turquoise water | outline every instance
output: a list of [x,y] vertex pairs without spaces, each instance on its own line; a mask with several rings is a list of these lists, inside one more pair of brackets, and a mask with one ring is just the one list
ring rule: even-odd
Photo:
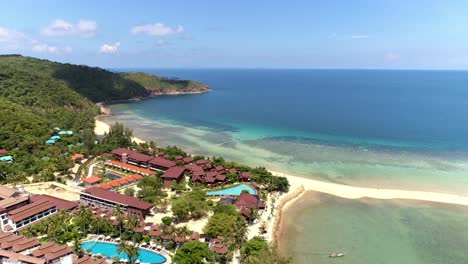
[[243,191],[248,191],[248,193],[255,195],[257,194],[256,189],[251,186],[243,184],[229,188],[220,190],[209,192],[207,192],[207,195],[213,195],[211,196],[220,195],[234,195],[239,196],[242,192]]
[[[399,201],[391,201],[368,199],[351,200],[309,192],[285,212],[286,218],[283,226],[280,244],[281,252],[294,256],[294,263],[301,264],[325,264],[332,263],[355,264],[392,264],[396,263],[415,264],[459,264],[468,262],[468,214],[468,210],[462,206],[450,206],[419,202]],[[327,255],[334,251],[347,253],[344,258],[336,259],[329,259]]]
[[[101,254],[109,258],[116,256],[122,259],[128,259],[128,256],[124,253],[119,254],[117,250],[117,245],[111,243],[99,242],[85,242],[81,244],[84,250],[91,249],[91,254]],[[162,263],[166,262],[166,258],[161,255],[151,251],[143,249],[139,249],[140,256],[137,258],[143,263]]]
[[457,193],[468,191],[468,85],[468,74],[461,72],[436,71],[263,70],[146,70],[164,75],[201,80],[215,90],[206,94],[182,96],[164,96],[137,103],[111,105],[114,115],[104,120],[108,122],[123,122],[134,129],[134,134],[145,139],[151,139],[162,145],[176,144],[193,153],[210,156],[215,155],[255,166],[264,166],[272,170],[339,183],[370,187],[428,190]]

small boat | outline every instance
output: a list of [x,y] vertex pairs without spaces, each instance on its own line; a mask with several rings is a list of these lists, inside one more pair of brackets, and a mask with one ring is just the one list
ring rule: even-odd
[[328,255],[330,256],[328,257],[333,258],[342,257],[346,254],[344,253],[338,253],[334,252]]

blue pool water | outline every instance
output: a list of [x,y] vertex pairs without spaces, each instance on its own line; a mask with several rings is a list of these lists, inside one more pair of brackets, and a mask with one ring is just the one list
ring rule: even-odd
[[108,178],[113,179],[113,180],[122,178],[122,176],[112,173],[107,173],[105,176]]
[[[118,254],[117,249],[117,245],[109,243],[101,242],[85,242],[81,244],[84,250],[91,249],[91,254],[101,254],[109,258],[116,256],[122,259],[128,259],[128,257],[125,253]],[[154,252],[148,250],[140,249],[139,250],[140,255],[137,259],[142,263],[162,263],[166,262],[166,258],[163,256]]]
[[207,195],[213,195],[211,196],[218,195],[239,195],[243,192],[241,191],[247,190],[250,194],[255,195],[257,193],[255,189],[251,186],[243,184],[232,187],[216,191],[208,192]]

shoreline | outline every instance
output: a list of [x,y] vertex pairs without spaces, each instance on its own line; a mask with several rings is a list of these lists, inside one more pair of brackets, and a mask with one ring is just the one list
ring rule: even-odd
[[[312,179],[275,171],[269,170],[273,175],[278,176],[286,177],[290,184],[290,191],[281,195],[270,206],[274,207],[272,218],[265,235],[267,241],[274,243],[280,241],[282,226],[285,217],[284,212],[298,201],[309,191],[313,191],[327,194],[347,199],[354,199],[369,198],[385,200],[408,200],[447,204],[468,206],[468,196],[438,192],[409,190],[384,188],[360,187],[335,183]],[[110,125],[99,119],[111,115],[111,111],[102,104],[98,106],[105,111],[100,110],[105,114],[95,117],[95,133],[101,135],[109,131]],[[131,139],[137,143],[143,143],[147,141],[137,137],[136,136]]]
[[212,92],[213,90],[206,86],[206,89],[195,91],[176,91],[160,92],[154,91],[150,93],[150,95],[143,97],[134,97],[126,99],[119,99],[104,101],[96,103],[96,105],[102,109],[107,109],[110,113],[110,109],[106,108],[107,105],[123,103],[139,102],[161,96],[170,96],[189,95],[204,94],[202,93]]

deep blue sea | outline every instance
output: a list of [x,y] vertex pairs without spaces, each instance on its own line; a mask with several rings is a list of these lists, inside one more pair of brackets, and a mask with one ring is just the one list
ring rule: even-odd
[[277,171],[355,185],[413,188],[453,191],[468,190],[468,79],[468,72],[458,71],[401,71],[379,70],[288,70],[242,69],[124,69],[200,81],[212,88],[213,92],[197,95],[175,96],[164,96],[137,103],[112,105],[113,115],[107,122],[121,121],[134,128],[136,135],[164,145],[173,144],[180,145],[192,152],[208,155],[217,155],[254,165],[262,165]]

